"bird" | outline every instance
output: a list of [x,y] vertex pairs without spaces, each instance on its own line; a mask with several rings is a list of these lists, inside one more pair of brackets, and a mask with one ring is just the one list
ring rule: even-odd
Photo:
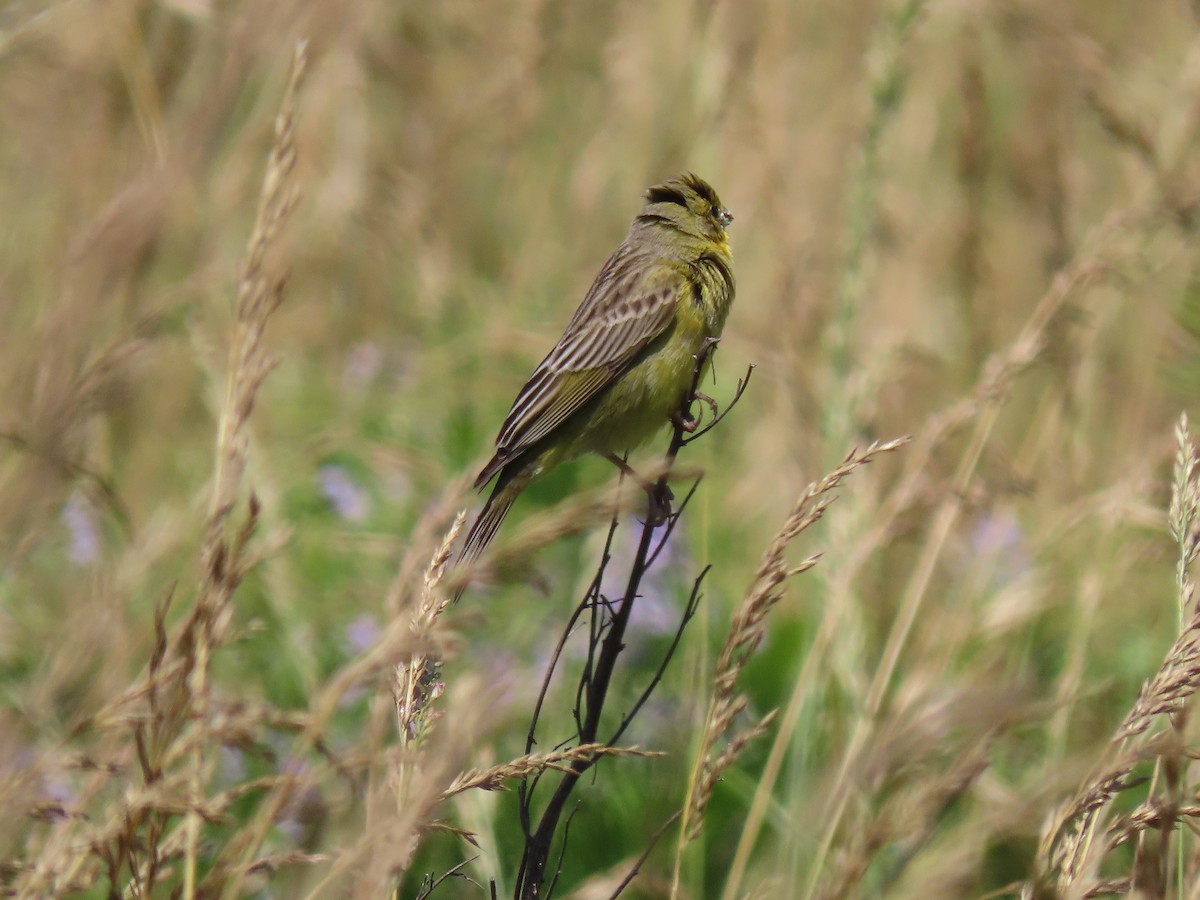
[[456,562],[460,567],[476,560],[493,538],[517,498],[533,481],[559,465],[589,453],[598,453],[633,475],[622,456],[644,443],[679,413],[694,376],[697,356],[709,341],[721,336],[735,295],[732,253],[727,231],[734,218],[708,182],[690,172],[650,187],[626,237],[604,264],[555,345],[534,370],[517,395],[495,439],[495,451],[474,482],[477,491],[496,478],[494,488],[468,532]]

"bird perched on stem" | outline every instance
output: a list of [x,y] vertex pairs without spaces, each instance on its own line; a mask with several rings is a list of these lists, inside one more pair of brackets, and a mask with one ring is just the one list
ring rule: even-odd
[[709,183],[690,173],[651,187],[623,242],[603,266],[557,343],[534,371],[517,396],[496,439],[496,452],[474,482],[478,490],[498,475],[492,493],[469,531],[459,558],[460,565],[474,561],[489,544],[517,496],[536,478],[563,462],[594,452],[604,456],[632,475],[620,455],[641,445],[679,412],[691,384],[697,355],[705,341],[721,334],[735,294],[731,252],[726,229],[733,219]]

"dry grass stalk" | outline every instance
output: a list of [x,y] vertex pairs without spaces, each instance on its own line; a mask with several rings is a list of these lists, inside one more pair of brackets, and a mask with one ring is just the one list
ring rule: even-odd
[[[245,548],[257,517],[257,500],[251,495],[249,519],[232,548],[224,531],[243,481],[249,442],[248,424],[260,386],[275,365],[262,347],[267,321],[283,300],[286,275],[269,272],[264,261],[296,207],[301,193],[292,180],[296,161],[295,124],[297,98],[307,66],[307,41],[299,42],[294,51],[290,78],[275,124],[274,140],[265,172],[255,224],[249,240],[246,260],[238,285],[236,331],[230,357],[231,370],[219,425],[214,482],[206,540],[202,553],[209,576],[202,584],[194,618],[196,663],[188,678],[199,722],[207,720],[208,674],[211,652],[222,644],[231,616],[231,598],[245,571]],[[194,813],[187,819],[184,895],[190,898],[196,890],[196,870],[201,821]],[[202,746],[193,755],[191,795],[197,803],[205,791],[209,764]]]
[[[212,654],[229,640],[233,594],[260,556],[249,548],[259,517],[259,503],[251,493],[244,520],[233,528],[228,521],[242,487],[249,438],[248,423],[259,387],[273,366],[262,347],[266,324],[283,299],[284,277],[268,274],[264,260],[295,207],[299,193],[290,180],[295,164],[295,104],[307,58],[303,43],[294,54],[291,78],[276,123],[275,139],[268,162],[257,220],[251,237],[237,295],[237,319],[224,406],[221,411],[212,497],[201,556],[202,568],[194,605],[173,637],[168,637],[165,621],[170,598],[160,605],[155,622],[157,639],[146,675],[85,725],[113,737],[106,750],[117,759],[133,750],[145,787],[126,791],[105,820],[89,824],[85,818],[69,818],[43,847],[40,860],[29,868],[19,890],[26,895],[59,894],[87,879],[89,867],[100,861],[115,890],[126,867],[137,891],[151,891],[159,879],[174,876],[173,862],[183,863],[183,896],[194,897],[202,823],[220,821],[237,792],[208,797],[208,781],[215,765],[212,750],[223,743],[239,746],[262,720],[239,723],[230,710],[214,705],[208,678]],[[107,778],[97,780],[78,800],[81,809],[106,786]],[[91,854],[71,849],[82,839]]]
[[[800,534],[818,521],[835,498],[831,493],[856,469],[880,454],[896,450],[907,442],[908,437],[884,442],[873,442],[866,450],[853,450],[842,463],[818,481],[811,483],[799,497],[783,526],[765,552],[753,582],[734,614],[727,637],[717,662],[703,734],[688,786],[675,862],[672,894],[678,893],[683,851],[702,831],[704,814],[717,783],[745,746],[768,729],[776,713],[771,712],[750,726],[730,734],[736,719],[747,708],[748,699],[737,691],[737,680],[750,658],[766,635],[766,617],[782,598],[786,581],[812,568],[820,557],[809,557],[796,566],[789,566],[786,560],[787,548]],[[717,744],[727,735],[724,746],[717,752]]]
[[439,650],[431,649],[434,631],[449,602],[449,596],[439,589],[452,553],[453,546],[465,520],[465,513],[459,512],[430,562],[425,574],[419,599],[410,617],[410,628],[416,649],[411,656],[397,665],[394,672],[393,695],[396,710],[398,729],[402,746],[416,743],[437,718],[428,707],[444,691],[444,686],[436,680],[441,659]]
[[[913,509],[928,489],[928,472],[938,451],[973,421],[977,431],[960,465],[954,492],[944,500],[938,521],[944,540],[930,543],[930,555],[921,570],[931,576],[934,562],[961,504],[965,488],[995,422],[996,409],[1008,399],[1013,384],[1046,350],[1050,325],[1071,299],[1115,265],[1117,239],[1142,222],[1142,217],[1130,212],[1109,217],[1091,236],[1079,258],[1055,277],[1017,339],[988,358],[971,393],[926,420],[906,453],[902,472],[871,520],[868,531],[849,549],[848,556],[832,575],[831,597],[804,665],[794,687],[764,773],[756,791],[731,871],[730,886],[739,885],[767,810],[767,804],[784,761],[791,734],[802,713],[850,596],[868,560],[884,546],[901,516]],[[890,635],[884,662],[891,661],[876,674],[871,693],[876,703],[880,702],[899,653],[914,622],[924,590],[912,589],[907,596],[902,620]],[[833,829],[825,833],[831,841]]]
[[414,651],[396,666],[393,675],[393,696],[401,751],[395,770],[397,810],[401,813],[412,804],[412,781],[421,763],[420,748],[440,714],[431,705],[444,694],[445,686],[440,679],[441,651],[435,647],[434,631],[452,596],[442,591],[440,585],[452,555],[453,546],[465,520],[465,513],[459,512],[430,562],[424,577],[421,593],[409,619]]
[[[928,436],[944,440],[950,421],[974,421],[973,432],[955,470],[950,492],[938,503],[919,557],[905,589],[879,663],[871,679],[865,700],[866,714],[857,723],[833,786],[828,826],[810,872],[810,895],[832,847],[849,797],[850,774],[863,753],[907,642],[920,612],[939,561],[962,510],[969,487],[1015,379],[1045,352],[1052,325],[1072,296],[1110,269],[1114,240],[1144,220],[1145,215],[1126,212],[1109,216],[1094,232],[1074,260],[1056,275],[1014,342],[987,360],[975,391],[945,414],[930,421]],[[880,519],[887,522],[909,490],[915,491],[928,458],[916,453],[893,495],[898,504],[886,503]],[[825,620],[830,622],[830,637],[825,636],[825,621],[817,640],[830,639],[837,609],[841,609],[850,582],[843,577]],[[854,572],[865,562],[864,548],[876,547],[886,533],[877,528],[856,554]],[[933,443],[920,448],[932,453]]]
[[355,896],[380,896],[396,887],[396,882],[407,874],[422,840],[432,833],[451,834],[470,844],[475,836],[436,818],[448,787],[478,740],[480,707],[462,705],[467,696],[473,700],[479,689],[477,685],[471,693],[453,692],[437,729],[426,728],[419,738],[425,743],[399,746],[390,751],[380,751],[380,759],[386,764],[381,778],[373,779],[363,803],[366,815],[362,830],[352,842],[340,848],[323,879],[313,887],[309,896],[322,897],[343,889]]
[[989,752],[993,735],[987,734],[964,749],[958,756],[945,760],[945,739],[932,739],[920,746],[902,745],[906,753],[902,757],[886,738],[880,740],[879,755],[887,759],[869,761],[869,769],[881,768],[867,776],[877,783],[893,782],[897,787],[891,795],[881,788],[867,807],[870,811],[869,819],[861,829],[856,829],[851,839],[832,862],[831,872],[815,895],[826,900],[864,894],[862,882],[872,864],[883,850],[888,850],[890,864],[889,882],[896,881],[907,863],[931,836],[955,801],[972,787],[989,766]]
[[1188,415],[1184,413],[1177,424],[1175,433],[1177,449],[1173,467],[1173,488],[1168,513],[1168,526],[1179,548],[1176,570],[1176,578],[1181,600],[1181,617],[1191,603],[1194,586],[1187,576],[1188,570],[1200,551],[1200,516],[1196,515],[1200,507],[1200,485],[1197,478],[1197,454],[1190,435]]
[[[1200,689],[1200,611],[1195,604],[1195,585],[1187,573],[1200,551],[1200,483],[1195,446],[1190,434],[1187,414],[1182,415],[1175,429],[1177,450],[1174,462],[1172,491],[1167,522],[1179,549],[1176,573],[1181,616],[1186,617],[1180,633],[1154,677],[1146,683],[1112,738],[1112,747],[1119,748],[1115,759],[1104,764],[1046,829],[1040,856],[1049,872],[1056,872],[1059,889],[1074,889],[1083,877],[1093,876],[1107,852],[1156,828],[1167,836],[1179,821],[1194,817],[1191,807],[1183,805],[1178,796],[1150,800],[1099,835],[1098,829],[1113,798],[1145,781],[1131,778],[1134,766],[1150,758],[1163,766],[1167,790],[1177,794],[1179,757],[1185,754],[1180,717],[1188,700]],[[1128,748],[1129,742],[1146,734],[1156,716],[1168,716],[1168,730],[1138,748]]]
[[528,754],[501,764],[482,769],[473,768],[459,774],[442,794],[439,800],[445,800],[469,790],[476,789],[491,791],[504,790],[506,782],[526,778],[548,770],[569,773],[573,772],[572,764],[591,762],[601,757],[625,757],[662,758],[668,754],[655,751],[646,751],[636,747],[616,747],[601,743],[590,743],[559,751]]
[[887,8],[879,25],[873,31],[866,58],[869,81],[870,111],[864,123],[856,155],[856,170],[851,174],[845,233],[847,247],[837,288],[836,315],[830,331],[833,380],[824,410],[826,421],[825,432],[836,447],[843,447],[852,439],[856,413],[861,397],[855,390],[846,388],[859,382],[849,376],[854,364],[850,352],[851,337],[868,293],[874,259],[873,233],[878,224],[882,140],[889,125],[901,107],[909,74],[906,53],[923,20],[927,0],[902,0]]

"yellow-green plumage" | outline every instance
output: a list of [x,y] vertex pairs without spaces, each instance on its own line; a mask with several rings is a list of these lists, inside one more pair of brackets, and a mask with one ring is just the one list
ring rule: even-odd
[[478,489],[498,475],[496,486],[471,529],[458,559],[472,561],[488,545],[515,498],[534,479],[557,465],[591,452],[616,455],[635,448],[655,434],[680,407],[694,372],[695,356],[707,338],[721,335],[735,292],[731,253],[725,228],[733,219],[709,184],[692,174],[652,187],[624,242],[607,261],[555,347],[538,366],[517,397],[498,436],[496,453],[475,481]]

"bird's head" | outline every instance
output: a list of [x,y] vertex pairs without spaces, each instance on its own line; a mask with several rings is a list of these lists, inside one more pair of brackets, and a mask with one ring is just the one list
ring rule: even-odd
[[650,188],[645,196],[647,202],[637,219],[639,223],[669,227],[691,237],[726,245],[728,240],[725,228],[734,220],[732,214],[724,206],[712,186],[693,174],[686,174]]

